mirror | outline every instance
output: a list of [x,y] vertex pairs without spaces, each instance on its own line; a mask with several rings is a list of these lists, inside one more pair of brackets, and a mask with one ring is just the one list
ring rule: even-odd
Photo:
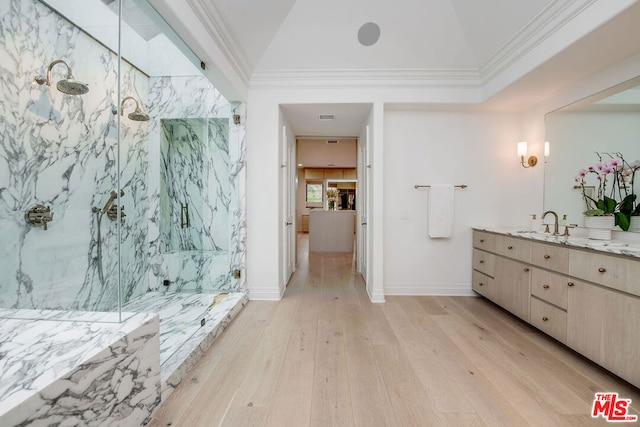
[[[580,169],[593,165],[598,161],[597,153],[622,153],[625,160],[630,163],[640,159],[640,76],[575,103],[549,113],[545,117],[546,140],[550,146],[550,155],[545,160],[544,185],[544,210],[553,210],[561,216],[567,214],[567,224],[583,225],[583,214],[585,205],[580,188],[576,188],[574,179]],[[636,174],[635,191],[640,200],[640,175]],[[586,185],[594,185],[591,181]]]
[[327,180],[327,188],[338,188],[338,199],[336,205],[336,210],[355,210],[355,207],[357,180],[343,179]]

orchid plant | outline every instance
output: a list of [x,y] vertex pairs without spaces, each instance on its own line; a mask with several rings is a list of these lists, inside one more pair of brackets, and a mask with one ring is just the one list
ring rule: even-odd
[[339,191],[338,189],[334,187],[330,187],[331,188],[327,188],[326,192],[327,198],[329,201],[338,201]]
[[[574,179],[582,189],[582,195],[587,208],[583,215],[590,216],[601,216],[610,215],[615,216],[615,224],[625,231],[629,228],[630,217],[640,215],[640,205],[636,205],[636,196],[634,192],[634,180],[636,171],[640,168],[640,160],[629,163],[625,160],[621,153],[596,153],[599,159],[597,163],[579,171]],[[589,195],[587,182],[587,178],[595,174],[596,186],[597,194]]]

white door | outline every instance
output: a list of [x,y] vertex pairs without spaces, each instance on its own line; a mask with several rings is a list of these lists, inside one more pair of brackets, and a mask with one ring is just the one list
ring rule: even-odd
[[357,226],[358,234],[358,245],[357,249],[358,263],[357,269],[361,273],[366,283],[367,277],[367,259],[368,253],[367,249],[368,243],[367,233],[368,228],[367,225],[368,211],[367,194],[369,185],[368,178],[367,146],[369,138],[369,126],[366,127],[364,140],[358,141],[358,182],[356,198],[356,206],[358,214],[358,222]]
[[288,140],[288,158],[286,163],[288,196],[287,199],[287,217],[286,226],[288,230],[288,244],[287,253],[289,278],[296,268],[297,238],[296,233],[297,228],[295,218],[296,209],[297,177],[296,154],[296,145],[294,137]]
[[296,174],[295,161],[295,141],[291,141],[288,135],[286,126],[282,127],[282,148],[281,165],[282,205],[281,209],[282,215],[281,219],[282,223],[282,234],[283,250],[281,255],[283,279],[285,285],[287,284],[295,269],[295,264],[296,240],[294,219],[295,213],[295,178]]

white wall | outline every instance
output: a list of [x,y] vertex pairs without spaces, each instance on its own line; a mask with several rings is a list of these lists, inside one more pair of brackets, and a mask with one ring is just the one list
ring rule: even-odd
[[[548,112],[638,75],[640,61],[638,55],[559,93],[551,99],[522,113],[500,113],[448,111],[444,103],[438,112],[438,101],[455,99],[461,94],[457,89],[447,95],[445,89],[406,91],[402,89],[349,89],[259,88],[250,90],[248,106],[250,118],[247,124],[247,226],[247,282],[251,298],[279,298],[278,251],[280,247],[278,231],[278,202],[272,199],[278,195],[279,153],[279,104],[312,103],[363,102],[375,104],[369,123],[372,132],[371,175],[372,213],[369,224],[372,240],[369,293],[379,301],[387,294],[419,293],[469,294],[471,279],[471,226],[527,225],[529,213],[543,213],[544,162],[531,169],[522,168],[516,155],[516,143],[521,140],[529,141],[530,153],[542,158],[542,149],[545,138],[544,115]],[[426,220],[427,192],[413,189],[415,183],[455,182],[469,185],[468,189],[456,191],[455,233],[451,239],[437,242],[427,239]],[[403,103],[430,106],[421,111],[398,110]],[[401,210],[409,210],[409,220],[400,220]],[[473,104],[473,96],[463,97],[462,102]]]
[[[385,174],[384,187],[385,200],[384,253],[384,290],[386,295],[470,295],[472,226],[496,226],[527,225],[527,214],[536,212],[540,203],[541,187],[539,183],[540,168],[525,169],[519,164],[516,154],[516,143],[521,139],[521,123],[519,114],[437,111],[386,111],[385,116],[385,169],[394,172]],[[453,235],[447,239],[430,239],[427,234],[429,189],[414,189],[414,184],[464,184],[470,186],[465,189],[455,189],[455,205]]]
[[262,93],[255,93],[247,105],[247,133],[246,137],[247,155],[247,285],[250,299],[279,299],[281,295],[279,284],[279,243],[280,239],[278,223],[280,204],[278,182],[279,184],[280,160],[278,136],[281,124],[278,105],[271,102]]

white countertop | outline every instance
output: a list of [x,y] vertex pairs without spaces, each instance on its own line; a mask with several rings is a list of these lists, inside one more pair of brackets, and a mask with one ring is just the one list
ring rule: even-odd
[[553,234],[524,230],[523,228],[509,227],[483,227],[477,226],[472,228],[478,231],[483,231],[523,238],[568,246],[579,248],[585,248],[612,254],[628,256],[640,258],[640,235],[637,233],[622,232],[614,234],[618,237],[624,237],[610,240],[593,240],[583,236],[580,228],[570,230],[575,234],[568,237],[560,235],[554,236]]

